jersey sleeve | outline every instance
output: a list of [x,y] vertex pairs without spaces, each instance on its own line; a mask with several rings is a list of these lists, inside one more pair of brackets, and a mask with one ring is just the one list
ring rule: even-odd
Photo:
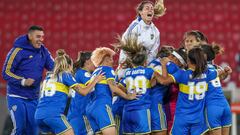
[[75,75],[76,81],[79,83],[86,85],[88,84],[91,77],[91,74],[89,72],[82,70],[78,70]]
[[6,60],[5,60],[2,72],[2,75],[4,79],[5,80],[12,84],[19,85],[21,85],[21,80],[25,78],[22,76],[17,75],[15,72],[17,69],[18,68],[18,64],[21,62],[22,58],[21,51],[23,49],[19,48],[13,48],[8,54]]
[[158,49],[160,45],[160,34],[156,39],[154,46],[152,47],[149,53],[148,58],[148,62],[152,61],[155,57],[156,58],[158,51]]
[[71,75],[73,74],[67,73],[65,71],[65,74],[64,72],[62,76],[63,84],[69,87],[73,87],[78,84],[77,83],[76,79]]
[[[137,28],[138,22],[133,21],[129,26],[125,32],[124,32],[122,36],[122,40],[124,41],[129,38],[132,37],[130,38],[137,37]],[[126,59],[127,57],[126,53],[122,50],[120,50],[119,60],[119,64],[123,63]]]
[[184,83],[188,76],[186,75],[186,71],[181,69],[178,70],[174,73],[173,74],[169,74],[173,79],[175,83]]
[[218,77],[218,73],[216,69],[208,69],[207,80],[208,81],[210,81],[216,79]]
[[147,79],[151,80],[153,78],[154,74],[153,75],[154,71],[152,68],[148,68],[147,73],[147,75],[150,77]]
[[175,63],[171,62],[170,61],[167,65],[167,72],[170,74],[172,74],[179,70],[179,68]]
[[124,87],[126,87],[126,83],[125,78],[124,78],[120,80],[118,84]]
[[107,80],[114,80],[115,82],[115,70],[114,72],[113,68],[109,67],[105,67],[107,68],[104,68],[103,72],[104,72],[106,79]]
[[162,74],[162,70],[161,63],[155,59],[154,61],[153,59],[153,61],[149,63],[148,67],[153,69],[155,71],[159,73],[160,74]]
[[45,65],[45,67],[48,71],[52,71],[54,68],[54,61],[53,57],[52,57],[50,52],[49,52],[47,48],[45,48],[46,54],[46,58],[47,56],[46,61],[44,67]]

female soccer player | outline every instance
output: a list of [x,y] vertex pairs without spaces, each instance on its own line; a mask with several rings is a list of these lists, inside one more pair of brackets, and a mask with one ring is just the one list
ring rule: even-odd
[[119,40],[119,45],[118,47],[125,51],[132,64],[134,67],[125,72],[125,76],[123,80],[123,84],[126,88],[128,93],[136,93],[141,96],[137,99],[136,100],[126,101],[125,105],[124,105],[122,122],[123,124],[123,134],[149,134],[151,131],[150,110],[151,101],[149,93],[150,88],[152,87],[152,83],[151,83],[154,76],[154,72],[152,68],[146,68],[147,52],[145,47],[140,44],[140,46],[138,43],[136,38],[129,38],[124,41]]
[[[152,61],[156,57],[160,43],[160,35],[159,31],[152,21],[154,17],[158,17],[163,15],[165,12],[166,8],[164,7],[163,0],[157,0],[155,6],[151,1],[147,0],[145,0],[140,3],[139,4],[136,9],[137,14],[137,18],[132,22],[122,36],[123,40],[128,38],[131,37],[135,37],[139,40],[137,41],[142,44],[147,50],[148,59],[147,61],[148,63]],[[119,64],[120,64],[125,61],[126,57],[126,54],[121,50],[119,58]]]
[[[161,83],[157,83],[156,86],[154,86],[150,92],[151,96],[151,101],[152,101],[150,110],[151,112],[151,134],[156,135],[166,135],[167,133],[167,124],[165,108],[162,106],[166,103],[165,102],[164,100],[168,93],[169,87],[170,86],[159,84]],[[168,73],[170,73],[172,74],[177,71],[179,67],[185,67],[186,65],[186,60],[187,56],[186,52],[183,51],[183,49],[173,50],[173,48],[171,48],[163,46],[159,52],[162,56],[167,57],[172,61],[167,66]],[[162,74],[162,65],[160,61],[161,58],[158,58],[154,60],[148,65],[152,68],[157,72],[160,74]]]
[[[127,101],[123,98],[119,96],[115,96],[116,100],[114,101],[112,106],[112,110],[114,117],[116,125],[117,135],[121,135],[123,134],[122,131],[122,118],[123,108],[126,102]],[[133,67],[129,59],[128,59],[123,63],[122,64],[116,72],[117,74],[117,79],[118,85],[121,89],[125,89],[123,79],[125,76],[126,71],[130,70]]]
[[[169,100],[168,101],[168,103],[164,106],[166,110],[167,115],[168,131],[170,134],[170,130],[172,127],[174,117],[176,108],[176,104],[179,91],[179,88],[177,84],[171,84],[169,92],[166,97],[165,99]],[[182,42],[180,47],[183,49],[187,50],[185,51],[187,52],[192,48],[199,45],[200,44],[204,43],[208,43],[208,40],[206,36],[201,32],[197,30],[192,30],[188,31],[184,34]]]
[[[223,91],[219,77],[216,77],[216,78],[209,82],[208,86],[209,86],[206,96],[206,116],[208,124],[210,131],[210,135],[229,135],[230,131],[230,127],[232,123],[231,112],[231,111],[230,107],[223,93]],[[213,64],[213,60],[215,59],[216,54],[217,54],[221,53],[223,49],[219,46],[218,45],[214,45],[204,44],[206,45],[201,45],[201,47],[204,51],[207,57],[208,64],[208,68],[215,69],[219,67]],[[228,73],[232,73],[230,67]]]
[[182,70],[180,69],[172,75],[167,75],[166,62],[162,61],[163,76],[157,76],[158,81],[165,85],[173,82],[179,84],[180,91],[179,93],[176,107],[175,118],[171,133],[174,135],[189,135],[187,134],[196,135],[204,134],[208,129],[206,124],[204,115],[205,99],[205,93],[207,90],[207,83],[217,77],[218,73],[216,70],[207,70],[207,62],[205,59],[204,53],[202,49],[198,47],[195,47],[188,52],[188,70]]
[[45,80],[43,84],[43,88],[42,89],[41,94],[35,115],[35,119],[38,125],[42,132],[50,132],[56,134],[70,135],[74,135],[74,133],[70,125],[63,114],[66,105],[68,93],[69,93],[69,88],[71,88],[83,95],[85,95],[94,87],[96,83],[102,80],[103,78],[102,74],[98,75],[94,78],[93,78],[91,83],[89,83],[86,87],[82,87],[78,85],[72,74],[73,63],[70,57],[62,50],[58,50],[57,53],[58,56],[55,59],[55,66],[52,74],[48,75]]
[[113,57],[115,53],[114,51],[109,48],[103,47],[99,48],[96,48],[93,52],[91,58],[92,61],[97,68],[95,70],[92,75],[92,79],[93,78],[100,73],[98,72],[104,72],[106,78],[98,83],[96,85],[94,89],[90,94],[91,94],[90,101],[88,105],[86,110],[87,116],[92,128],[93,128],[94,133],[98,133],[100,132],[104,135],[115,135],[116,131],[115,124],[112,112],[112,93],[114,93],[126,99],[135,99],[137,95],[133,94],[127,94],[117,87],[115,80],[115,73],[112,67],[113,65]]
[[[90,132],[91,132],[91,128],[87,119],[85,110],[86,110],[87,103],[88,103],[90,99],[89,94],[86,96],[82,96],[81,94],[77,93],[73,90],[72,89],[72,94],[71,92],[72,97],[68,114],[67,118],[72,127],[74,131],[75,135],[85,135]],[[91,58],[91,52],[80,52],[79,51],[77,60],[74,64],[74,69],[76,81],[81,85],[85,87],[89,82],[91,77],[91,73],[94,71],[95,67],[90,58]]]
[[183,40],[181,44],[183,45],[180,45],[188,51],[194,47],[199,45],[201,44],[208,43],[208,39],[207,38],[203,33],[197,30],[190,30],[192,31],[187,31],[184,35]]

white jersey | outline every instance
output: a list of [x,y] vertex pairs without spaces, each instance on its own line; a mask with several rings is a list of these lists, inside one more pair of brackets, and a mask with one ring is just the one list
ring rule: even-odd
[[[153,23],[152,23],[149,25],[147,25],[139,16],[137,19],[132,22],[122,36],[123,40],[129,38],[127,37],[131,37],[135,36],[138,38],[138,42],[142,44],[146,47],[148,55],[148,57],[147,62],[149,63],[154,59],[155,59],[158,52],[158,50],[160,43],[160,33],[159,31]],[[126,59],[126,54],[121,49],[119,59],[119,63],[123,63]]]

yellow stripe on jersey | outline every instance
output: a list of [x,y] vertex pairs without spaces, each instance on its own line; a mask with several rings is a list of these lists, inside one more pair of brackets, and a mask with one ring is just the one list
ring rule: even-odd
[[[69,87],[61,83],[57,82],[51,82],[50,85],[47,86],[43,89],[44,91],[53,90],[65,93],[66,94],[70,93],[69,92]],[[74,84],[72,87],[75,86]]]
[[77,83],[76,83],[72,85],[68,88],[72,88],[77,85],[81,85]]
[[100,82],[97,83],[99,84],[107,84],[107,81],[110,80],[116,80],[113,78],[108,78],[108,79],[100,81]]
[[24,79],[24,78],[17,75],[16,75],[10,71],[10,70],[12,66],[13,61],[15,57],[20,50],[23,50],[20,48],[16,48],[10,56],[9,60],[8,60],[5,72],[7,75],[16,79]]
[[150,66],[149,68],[153,69],[155,71],[161,75],[162,75],[162,69],[157,67],[158,68]]
[[[80,85],[80,87],[85,88],[87,86],[81,83],[80,83],[76,85]],[[76,86],[75,84],[74,86]]]
[[176,82],[176,81],[173,75],[169,74],[168,74],[173,80],[175,84]]
[[207,91],[208,85],[206,82],[206,86],[199,86],[201,89],[201,87],[205,87],[207,89],[204,89],[202,93],[198,93],[196,89],[198,87],[194,86],[190,86],[183,84],[179,84],[179,90],[184,93],[186,94],[190,94],[189,90],[190,92],[190,87],[193,87],[194,88],[193,92],[194,90],[194,94],[198,94],[196,95],[201,94],[206,91]]

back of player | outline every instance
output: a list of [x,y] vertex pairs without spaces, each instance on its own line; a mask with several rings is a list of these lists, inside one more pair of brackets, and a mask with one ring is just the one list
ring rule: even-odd
[[112,92],[110,88],[110,82],[115,82],[115,73],[112,67],[113,63],[113,56],[115,52],[109,48],[104,47],[100,47],[95,49],[92,54],[91,59],[93,63],[97,68],[95,70],[92,74],[92,76],[90,80],[102,72],[105,76],[105,79],[97,83],[94,89],[90,94],[90,101],[88,105],[87,106],[86,111],[87,117],[90,123],[94,133],[96,133],[100,132],[104,135],[105,134],[115,134],[116,130],[115,129],[115,124],[111,108],[112,106]]
[[113,79],[114,81],[115,79],[115,77],[113,68],[106,66],[100,66],[94,71],[92,75],[93,77],[100,73],[98,72],[103,72],[106,78],[97,84],[96,85],[94,91],[89,94],[91,94],[90,99],[91,100],[86,109],[87,116],[94,131],[94,132],[98,132],[109,126],[114,126],[115,124],[113,116],[111,109],[112,105],[112,93],[108,84],[107,85],[107,80]]
[[[211,134],[220,134],[225,135],[230,133],[229,128],[232,124],[231,111],[230,107],[223,93],[223,91],[220,80],[220,77],[217,77],[212,80],[208,83],[209,88],[207,92],[206,99],[206,117]],[[223,48],[216,44],[211,45],[207,44],[204,44],[200,46],[204,51],[207,56],[208,63],[208,68],[211,69],[217,69],[217,66],[212,64],[214,59],[217,54],[221,54],[223,52]],[[217,111],[214,110],[219,110]]]
[[204,134],[208,130],[204,115],[205,99],[205,93],[207,90],[207,85],[208,81],[217,76],[216,70],[207,70],[207,62],[205,59],[204,53],[202,49],[197,47],[190,50],[188,54],[188,64],[189,70],[182,70],[180,69],[176,72],[169,76],[166,71],[166,62],[162,62],[163,66],[162,65],[163,71],[163,76],[158,75],[156,80],[162,84],[169,84],[174,82],[179,84],[179,90],[180,90],[177,101],[175,116],[174,122],[171,133],[174,135],[197,135]]
[[87,95],[94,87],[99,81],[103,80],[103,78],[102,74],[98,75],[94,78],[92,80],[86,87],[82,87],[78,85],[75,79],[72,75],[73,63],[71,58],[66,54],[64,50],[61,49],[57,51],[57,55],[58,55],[55,59],[55,66],[53,72],[50,76],[47,76],[47,77],[43,84],[42,92],[37,109],[35,115],[35,119],[40,129],[44,132],[50,132],[55,134],[70,135],[74,135],[74,133],[70,125],[63,114],[66,106],[68,94],[69,94],[69,88],[71,88],[83,95]]
[[[73,128],[75,134],[78,135],[85,135],[91,132],[91,128],[86,116],[86,107],[89,101],[90,95],[90,94],[85,95],[87,96],[82,96],[82,95],[72,90],[71,96],[72,96],[70,107],[68,113],[68,117],[67,115],[68,120]],[[95,67],[92,62],[90,58],[92,53],[91,52],[83,51],[82,53],[82,51],[78,53],[78,57],[74,64],[74,68],[75,76],[77,82],[84,87],[88,84],[90,80],[91,74],[95,69]]]
[[[89,101],[90,95],[88,94],[87,96],[83,96],[73,90],[71,92],[72,99],[71,100],[70,107],[68,113],[67,118],[69,122],[73,128],[75,134],[78,135],[84,135],[90,132],[91,128],[89,127],[89,123],[87,119],[85,109],[86,111],[86,107]],[[84,87],[85,86],[86,86],[90,79],[91,75],[89,72],[83,69],[78,69],[75,75],[76,79],[77,82]]]
[[[231,112],[230,106],[229,105],[223,93],[223,91],[219,77],[217,77],[215,78],[209,82],[208,87],[208,89],[206,97],[206,108],[207,114],[206,112],[207,121],[209,125],[208,125],[211,131],[212,130],[225,127],[230,127],[232,123]],[[209,65],[210,70],[211,69],[216,69],[212,66],[214,65]],[[217,110],[219,111],[216,111]]]
[[35,114],[35,118],[37,122],[38,125],[43,132],[51,132],[57,134],[65,132],[67,130],[71,129],[70,125],[67,121],[65,116],[63,115],[67,100],[68,93],[69,91],[69,87],[72,87],[77,84],[71,73],[63,72],[63,73],[58,75],[57,78],[47,77],[48,78],[44,81],[43,86],[41,97]]
[[173,80],[176,81],[174,82],[179,84],[179,89],[180,91],[178,97],[176,108],[174,123],[172,129],[172,134],[175,135],[189,135],[187,134],[195,135],[204,134],[208,129],[206,124],[204,115],[205,99],[205,93],[208,89],[207,85],[208,81],[217,76],[217,74],[216,70],[206,70],[206,61],[204,57],[204,54],[201,48],[193,48],[193,49],[189,51],[188,58],[189,58],[188,65],[189,69],[187,70],[178,70],[176,73],[172,74]]
[[42,132],[50,132],[56,134],[73,134],[73,132],[70,125],[66,119],[64,115],[64,111],[66,106],[68,94],[69,92],[69,88],[77,87],[77,83],[75,79],[72,75],[71,73],[72,69],[72,61],[70,57],[66,54],[65,55],[65,51],[61,49],[57,51],[57,56],[55,59],[55,66],[53,72],[47,76],[43,83],[41,94],[35,115],[35,119],[38,125]]
[[149,68],[146,68],[142,66],[141,66],[134,68],[126,72],[126,76],[124,80],[128,93],[133,93],[135,92],[140,95],[139,99],[134,100],[130,101],[127,101],[124,106],[123,117],[123,133],[126,134],[147,134],[151,132],[150,117],[150,107],[151,103],[150,94],[151,83],[150,82],[153,76],[153,69]]

